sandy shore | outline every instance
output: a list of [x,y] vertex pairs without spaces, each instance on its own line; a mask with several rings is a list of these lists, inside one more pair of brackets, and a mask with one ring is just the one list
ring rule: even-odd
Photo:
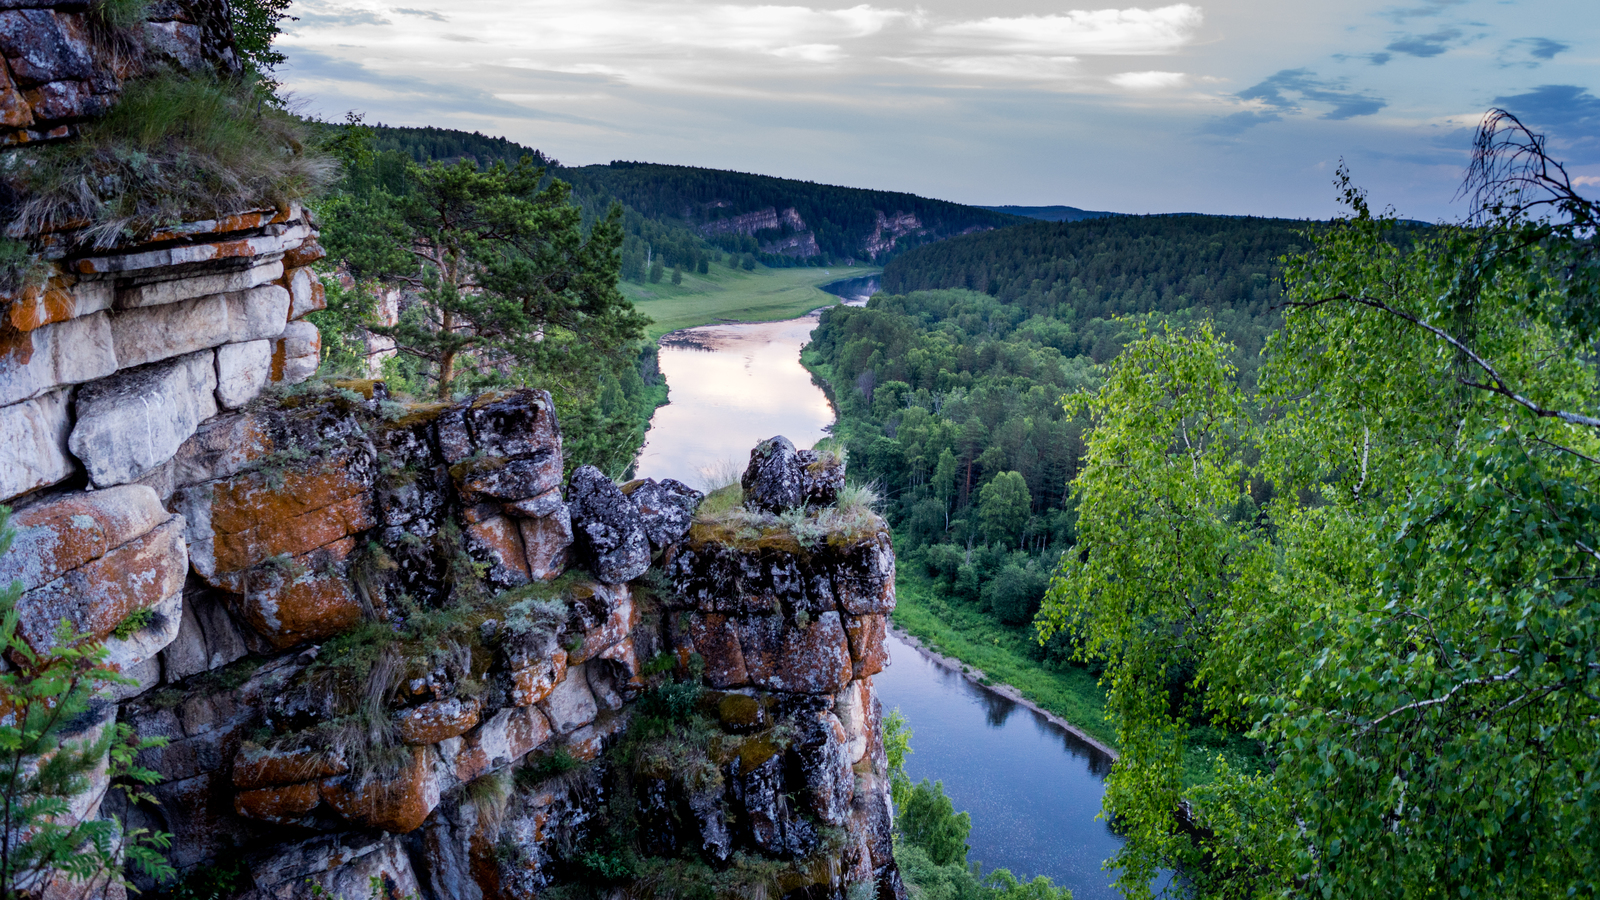
[[923,656],[939,666],[959,675],[975,685],[1004,697],[1035,712],[1047,720],[1108,756],[1114,761],[1120,756],[1117,751],[1070,722],[1044,709],[1025,697],[1013,686],[995,681],[985,685],[981,680],[986,677],[982,671],[965,665],[957,659],[945,656],[929,648],[919,639],[891,623],[890,628],[894,635],[917,650]]

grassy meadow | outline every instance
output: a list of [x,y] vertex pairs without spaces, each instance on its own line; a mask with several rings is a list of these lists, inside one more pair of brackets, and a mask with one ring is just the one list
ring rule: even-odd
[[651,340],[678,329],[722,322],[774,321],[798,317],[813,309],[838,302],[838,298],[819,289],[820,285],[844,279],[877,274],[882,269],[868,266],[813,268],[768,268],[758,265],[755,270],[748,272],[713,263],[707,275],[684,272],[682,285],[671,285],[670,272],[657,284],[620,283],[621,289],[639,311],[654,319],[647,332]]

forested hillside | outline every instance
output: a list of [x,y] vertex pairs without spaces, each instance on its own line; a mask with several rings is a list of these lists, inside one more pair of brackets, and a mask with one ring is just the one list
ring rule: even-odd
[[1059,205],[1045,206],[1025,206],[1003,205],[1001,206],[985,206],[980,208],[1009,215],[1054,222],[1068,222],[1123,215],[1115,212],[1086,210],[1075,207]]
[[[851,258],[881,261],[906,248],[976,230],[993,229],[1016,223],[1016,217],[992,211],[904,193],[859,189],[704,168],[618,161],[610,164],[563,170],[562,176],[595,194],[604,193],[652,218],[678,220],[704,233],[714,234],[727,249],[753,251],[796,233],[809,231],[814,235],[816,255],[837,259]],[[793,208],[801,221],[777,222],[775,229],[717,231],[718,224],[769,209],[779,212]]]
[[884,485],[904,556],[937,580],[949,595],[979,605],[1006,623],[1027,623],[1037,609],[1056,557],[1075,540],[1075,508],[1066,488],[1080,465],[1086,420],[1067,412],[1060,398],[1099,385],[1100,371],[1138,331],[1138,324],[1118,317],[1154,314],[1185,325],[1208,319],[1239,348],[1232,358],[1243,384],[1253,384],[1260,349],[1279,322],[1279,258],[1304,244],[1306,224],[1275,220],[1188,216],[1102,219],[1077,223],[1036,223],[911,250],[888,265],[884,292],[864,307],[827,310],[806,357],[832,383],[853,470]]

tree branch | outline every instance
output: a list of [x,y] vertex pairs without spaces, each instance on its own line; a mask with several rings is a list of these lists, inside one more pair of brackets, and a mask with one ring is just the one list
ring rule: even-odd
[[1512,390],[1493,366],[1452,335],[1410,314],[1395,308],[1382,301],[1348,294],[1341,294],[1309,302],[1291,302],[1285,305],[1300,308],[1313,308],[1329,302],[1344,300],[1373,308],[1409,322],[1431,333],[1462,353],[1487,374],[1493,383],[1487,384],[1457,377],[1463,385],[1503,396],[1522,406],[1538,417],[1556,418],[1571,424],[1600,429],[1600,419],[1566,411],[1548,409]]

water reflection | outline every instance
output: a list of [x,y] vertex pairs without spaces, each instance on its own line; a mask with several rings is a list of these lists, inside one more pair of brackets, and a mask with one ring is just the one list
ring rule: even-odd
[[1022,878],[1041,874],[1074,891],[1075,900],[1114,900],[1118,896],[1101,864],[1119,850],[1122,840],[1098,817],[1110,758],[1026,708],[932,663],[892,635],[888,641],[893,665],[874,678],[884,709],[900,708],[914,733],[906,768],[913,780],[941,780],[956,809],[971,812],[970,859],[981,861],[987,869],[1006,867]]
[[781,433],[800,447],[809,447],[825,436],[834,419],[833,409],[799,361],[800,350],[817,323],[815,315],[799,319],[761,324],[708,326],[674,333],[661,342],[660,365],[670,387],[670,403],[655,412],[636,469],[637,477],[694,479],[703,471],[732,459],[742,469],[752,448],[760,441]]

